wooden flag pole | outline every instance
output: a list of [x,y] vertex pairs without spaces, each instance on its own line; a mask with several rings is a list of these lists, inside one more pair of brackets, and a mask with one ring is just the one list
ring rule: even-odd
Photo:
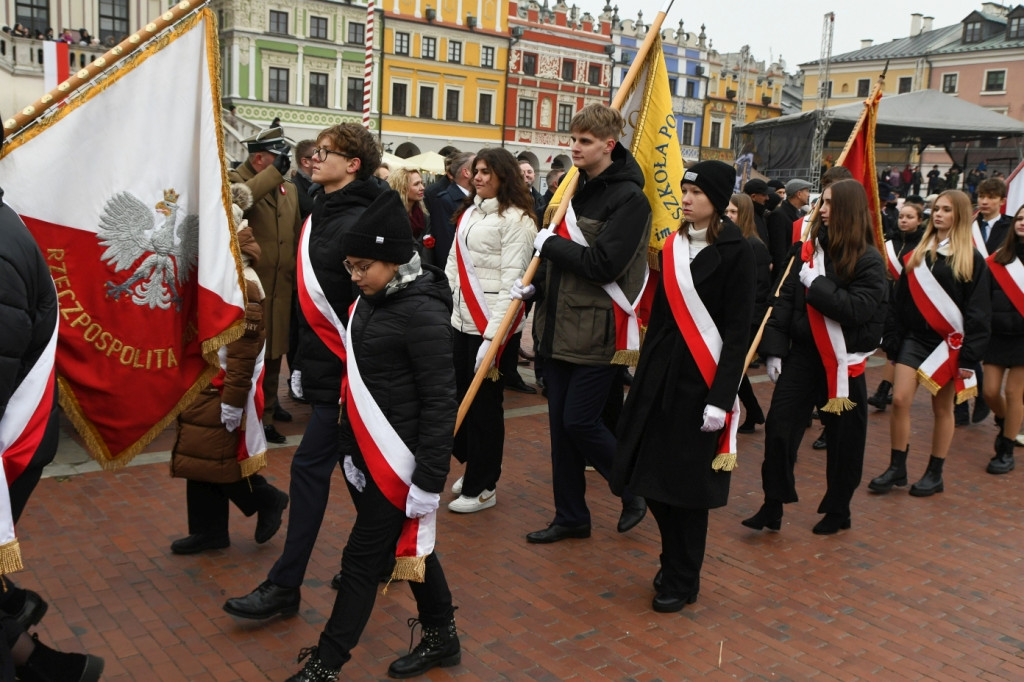
[[145,44],[152,38],[176,23],[187,15],[208,5],[208,0],[199,2],[184,0],[171,7],[155,21],[148,24],[128,37],[119,44],[85,67],[76,72],[65,81],[14,116],[4,122],[4,134],[8,140],[40,117],[56,104],[116,63],[122,60]]
[[[620,111],[630,92],[632,85],[641,71],[655,39],[674,0],[666,0],[650,26],[644,39],[612,102],[611,107]],[[455,429],[457,433],[479,388],[486,376],[500,347],[500,343],[492,343],[484,357],[459,407]],[[568,204],[575,192],[579,177],[575,167],[568,171],[562,181],[566,186],[551,221],[550,225],[558,225],[564,217]],[[515,300],[508,308],[504,317],[494,336],[495,340],[504,339],[519,311],[522,301]],[[536,253],[521,278],[524,287],[530,284],[540,265],[540,256]]]
[[[835,165],[842,165],[863,125],[867,117],[868,107],[872,106],[874,101],[884,85],[888,65],[888,61],[873,89],[864,103],[864,110],[854,127]],[[755,355],[767,322],[773,310],[773,306],[769,306],[756,333],[745,359],[743,373],[747,371]],[[807,238],[809,229],[819,214],[823,194],[818,199],[806,223],[807,227],[801,237],[804,242]],[[773,299],[779,296],[783,283],[788,276],[796,259],[796,254],[792,255],[773,295]]]

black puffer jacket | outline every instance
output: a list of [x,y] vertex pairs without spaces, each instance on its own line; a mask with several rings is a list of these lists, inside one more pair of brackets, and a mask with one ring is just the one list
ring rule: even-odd
[[[927,253],[919,267],[929,267],[935,278],[964,314],[964,336],[959,355],[959,367],[970,369],[983,359],[990,336],[992,303],[988,268],[981,254],[975,248],[974,253],[972,280],[964,282],[956,280],[945,256],[938,254],[933,262],[932,253]],[[925,344],[937,346],[944,339],[931,328],[916,306],[910,290],[905,268],[897,286],[894,302],[887,317],[884,349],[888,357],[895,358],[905,337],[911,335]]]
[[[309,250],[310,261],[319,282],[330,304],[343,323],[347,321],[349,308],[358,293],[343,265],[345,257],[339,247],[341,233],[349,228],[377,196],[391,189],[379,179],[372,177],[366,180],[357,180],[334,192],[326,193],[321,189],[316,196],[312,214]],[[343,368],[341,361],[320,339],[305,318],[299,307],[299,337],[296,365],[301,370],[304,397],[311,402],[337,405],[340,394],[340,385]]]
[[20,218],[10,207],[2,203],[3,192],[0,188],[0,327],[3,331],[0,335],[0,420],[4,415],[11,397],[41,354],[51,338],[57,321],[57,301],[55,287],[46,262],[39,248]]
[[[457,409],[453,355],[454,331],[450,323],[453,302],[447,278],[440,269],[425,264],[423,274],[406,288],[388,296],[382,292],[359,300],[355,313],[352,345],[348,351],[355,354],[362,379],[386,418],[415,457],[417,463],[411,481],[425,492],[443,491],[449,468]],[[339,439],[342,455],[352,455],[354,464],[363,471],[367,470],[349,422],[347,401],[342,413]]]
[[[993,335],[1017,337],[1024,344],[1024,318],[1011,301],[993,275],[991,279],[991,305],[992,309],[991,328]],[[1024,244],[1017,242],[1016,255],[1018,261],[1024,262]]]
[[829,257],[825,257],[825,276],[817,278],[807,290],[798,279],[802,263],[797,259],[783,285],[765,329],[759,349],[761,356],[787,357],[791,347],[814,348],[815,344],[807,316],[807,304],[812,305],[825,316],[834,320],[841,325],[848,352],[871,352],[879,346],[884,328],[888,288],[882,255],[870,246],[857,261],[852,279],[847,282],[839,278]]

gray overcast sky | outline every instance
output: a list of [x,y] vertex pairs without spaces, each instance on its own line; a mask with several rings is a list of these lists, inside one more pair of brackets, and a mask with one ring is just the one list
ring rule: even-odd
[[[685,30],[699,32],[701,24],[705,24],[707,34],[718,52],[736,52],[745,44],[750,44],[755,59],[768,61],[770,55],[777,59],[781,52],[788,73],[796,72],[798,64],[818,59],[820,54],[822,21],[827,10],[835,12],[833,55],[859,49],[861,39],[872,39],[878,44],[909,35],[912,12],[934,17],[934,28],[957,23],[973,11],[981,9],[981,0],[846,0],[839,2],[808,0],[675,0],[665,19],[665,27],[677,28],[680,18],[685,21]],[[636,19],[636,9],[642,9],[644,23],[650,24],[663,4],[662,0],[612,0],[612,5],[618,5],[621,20]],[[575,0],[582,8],[599,15],[603,0]],[[1004,3],[1014,8],[1017,2]]]

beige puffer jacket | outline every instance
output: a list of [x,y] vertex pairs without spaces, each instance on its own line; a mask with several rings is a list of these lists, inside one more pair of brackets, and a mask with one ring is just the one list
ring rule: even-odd
[[[483,199],[477,196],[467,221],[460,218],[457,230],[464,230],[470,256],[483,290],[491,316],[483,337],[492,340],[510,304],[509,290],[516,280],[521,278],[533,254],[533,244],[537,231],[534,219],[518,208],[511,207],[499,214],[497,198]],[[479,334],[463,296],[456,256],[456,248],[454,244],[448,258],[445,271],[453,294],[454,306],[451,322],[456,330],[469,334]],[[467,296],[470,287],[466,284]]]

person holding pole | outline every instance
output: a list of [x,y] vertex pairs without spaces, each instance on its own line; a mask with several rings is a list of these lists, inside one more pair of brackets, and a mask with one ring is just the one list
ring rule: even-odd
[[867,391],[863,373],[867,359],[876,349],[882,336],[887,290],[884,261],[872,241],[872,224],[866,192],[857,180],[839,180],[824,190],[819,214],[781,286],[780,292],[764,331],[759,351],[767,360],[768,376],[776,384],[765,427],[765,453],[762,469],[763,505],[753,517],[741,521],[747,528],[780,530],[784,504],[798,501],[794,477],[795,456],[812,406],[817,406],[827,437],[826,493],[817,510],[826,516],[813,527],[814,534],[832,534],[851,526],[850,501],[861,479],[867,428]]
[[982,256],[971,243],[971,204],[968,195],[958,190],[946,190],[936,199],[930,220],[919,245],[906,260],[897,288],[886,331],[884,346],[888,357],[895,359],[892,413],[890,425],[891,459],[889,468],[867,485],[872,492],[885,493],[908,482],[906,465],[911,427],[910,410],[918,383],[924,384],[932,394],[934,421],[929,462],[924,477],[909,488],[911,496],[926,497],[945,490],[942,472],[954,432],[954,401],[962,403],[977,393],[977,379],[972,369],[984,356],[990,333],[991,302],[987,268]]
[[[572,198],[561,224],[540,230],[533,246],[542,258],[543,273],[537,277],[540,302],[535,310],[535,332],[540,341],[537,353],[543,357],[548,398],[555,516],[549,527],[527,534],[528,543],[548,543],[591,536],[591,516],[585,500],[585,468],[588,463],[608,479],[617,441],[600,416],[607,397],[624,364],[634,363],[639,353],[639,323],[635,310],[647,280],[647,249],[650,236],[651,208],[643,192],[644,174],[630,152],[618,142],[625,124],[621,114],[612,107],[592,103],[578,112],[570,123],[572,161],[579,172],[579,189]],[[623,489],[623,508],[616,529],[626,533],[646,516],[646,501]],[[512,287],[511,296],[525,299],[534,295],[534,285],[517,286]]]
[[[735,181],[735,169],[721,161],[704,161],[686,170],[682,182],[682,227],[666,242],[662,255],[662,279],[654,297],[649,324],[635,378],[620,419],[618,447],[610,482],[614,493],[629,488],[646,499],[660,529],[662,541],[661,569],[653,582],[657,593],[651,605],[656,612],[675,612],[696,601],[708,530],[709,509],[727,504],[731,473],[711,466],[720,454],[736,453],[736,437],[740,411],[737,394],[749,341],[757,275],[754,252],[740,228],[725,215]],[[746,215],[752,233],[754,221]]]
[[[529,264],[536,230],[533,214],[533,200],[519,176],[519,168],[512,154],[500,147],[480,150],[473,162],[472,190],[456,219],[457,226],[453,248],[449,251],[446,273],[454,301],[451,323],[455,330],[454,349],[455,377],[460,400],[465,396],[474,374],[479,367],[511,302],[510,289]],[[508,339],[522,328],[524,321],[521,308],[515,327],[497,341],[501,348],[492,368],[469,408],[468,419],[455,437],[454,456],[466,465],[465,474],[452,488],[459,497],[447,505],[450,512],[473,513],[493,506],[496,502],[496,484],[500,476],[504,441],[503,389],[497,366],[503,353],[515,350],[508,347]]]

